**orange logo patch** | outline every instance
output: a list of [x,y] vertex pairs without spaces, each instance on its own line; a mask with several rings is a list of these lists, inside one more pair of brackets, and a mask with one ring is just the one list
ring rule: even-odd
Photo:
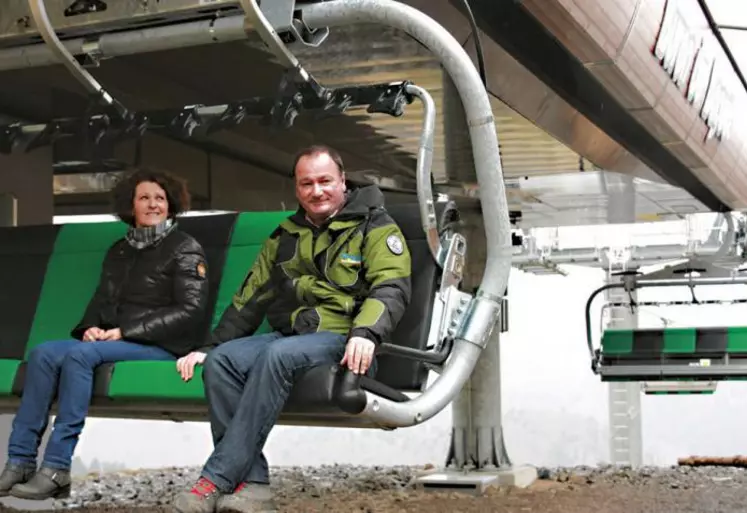
[[205,263],[201,262],[197,264],[197,273],[201,278],[205,278],[206,274],[206,267]]

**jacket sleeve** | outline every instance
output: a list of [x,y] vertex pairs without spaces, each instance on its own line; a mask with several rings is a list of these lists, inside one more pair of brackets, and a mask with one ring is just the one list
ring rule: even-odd
[[411,297],[411,256],[404,237],[400,229],[386,213],[378,215],[364,242],[363,254],[364,276],[369,286],[369,291],[354,319],[350,335],[367,338],[377,344],[389,341],[392,333],[403,316]]
[[232,301],[223,314],[212,334],[212,339],[203,350],[207,350],[223,342],[251,335],[258,329],[264,317],[268,307],[276,292],[272,284],[271,276],[278,248],[278,234],[274,233],[265,242],[258,256]]
[[206,315],[208,299],[208,271],[204,249],[193,239],[189,239],[175,251],[173,283],[173,303],[168,306],[154,309],[146,316],[123,323],[119,326],[123,339],[146,344],[155,344],[183,334],[192,324],[196,328]]
[[71,331],[71,336],[76,339],[82,340],[84,334],[90,327],[98,327],[104,329],[113,328],[113,326],[109,327],[101,326],[101,311],[108,300],[107,291],[111,289],[111,285],[109,282],[108,266],[114,246],[111,247],[107,253],[103,263],[98,284],[93,295],[90,300],[80,321]]

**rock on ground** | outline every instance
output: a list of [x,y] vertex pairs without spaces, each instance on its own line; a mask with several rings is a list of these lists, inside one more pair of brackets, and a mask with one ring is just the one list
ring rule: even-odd
[[[734,513],[747,510],[747,471],[741,468],[723,467],[686,467],[630,469],[615,467],[538,468],[539,480],[528,489],[493,489],[481,496],[473,497],[465,494],[422,492],[415,489],[412,479],[423,468],[401,467],[390,468],[337,465],[317,467],[273,468],[272,477],[280,512],[342,512],[391,513],[395,512],[422,513],[494,511],[500,513],[538,512],[551,513],[621,513],[625,512]],[[199,468],[180,469],[173,468],[91,475],[76,479],[71,499],[56,502],[54,509],[81,512],[129,511],[146,512],[167,512],[174,494],[188,487],[196,480]]]

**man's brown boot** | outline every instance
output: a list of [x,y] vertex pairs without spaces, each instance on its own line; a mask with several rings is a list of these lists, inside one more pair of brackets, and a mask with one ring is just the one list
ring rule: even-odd
[[217,513],[277,513],[277,509],[274,503],[272,492],[269,485],[258,484],[254,483],[241,483],[236,489],[233,494],[229,494],[221,496],[217,505]]
[[180,493],[176,497],[174,503],[174,509],[179,513],[214,513],[216,510],[216,505],[221,493],[210,480],[201,477],[190,491]]

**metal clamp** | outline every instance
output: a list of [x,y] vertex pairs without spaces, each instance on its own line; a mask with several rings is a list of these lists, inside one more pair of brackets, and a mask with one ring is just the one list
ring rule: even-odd
[[490,297],[478,295],[470,304],[468,308],[463,321],[456,334],[456,338],[464,340],[484,349],[486,346],[494,329],[500,321],[501,303]]

